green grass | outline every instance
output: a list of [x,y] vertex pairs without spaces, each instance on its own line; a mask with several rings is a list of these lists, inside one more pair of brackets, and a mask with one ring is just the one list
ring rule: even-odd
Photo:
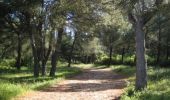
[[122,74],[130,76],[129,77],[130,84],[125,90],[125,92],[121,98],[121,100],[169,100],[170,96],[170,69],[164,68],[157,68],[149,67],[147,73],[148,71],[148,84],[147,88],[142,91],[135,91],[134,87],[135,79],[135,68],[130,66],[118,65],[120,66],[114,66],[112,67],[114,71],[115,71]]
[[39,90],[47,87],[55,83],[64,79],[72,76],[81,73],[81,69],[79,68],[74,67],[68,68],[69,67],[64,67],[64,65],[60,64],[61,66],[57,68],[56,77],[47,77],[49,76],[35,78],[32,74],[32,70],[30,68],[24,67],[19,71],[18,71],[14,68],[5,65],[1,65],[0,68],[0,100],[9,100],[18,95],[20,95],[26,92],[34,90]]

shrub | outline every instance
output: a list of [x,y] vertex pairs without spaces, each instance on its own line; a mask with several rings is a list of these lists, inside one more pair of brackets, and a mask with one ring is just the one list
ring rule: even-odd
[[16,85],[4,82],[2,83],[1,81],[0,86],[0,100],[8,100],[17,95],[23,92],[23,90],[21,86],[20,85]]

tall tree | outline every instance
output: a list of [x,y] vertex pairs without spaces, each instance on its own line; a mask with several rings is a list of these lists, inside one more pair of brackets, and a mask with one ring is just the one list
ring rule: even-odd
[[136,38],[136,59],[137,57],[136,64],[136,90],[140,90],[146,87],[147,85],[147,72],[146,74],[147,63],[145,57],[145,36],[144,27],[147,22],[154,16],[154,14],[157,10],[157,9],[163,1],[164,0],[155,0],[155,2],[150,0],[151,1],[141,0],[130,0],[124,1],[124,0],[121,2],[126,9],[127,9],[126,11],[129,18],[129,20],[132,24],[135,32]]

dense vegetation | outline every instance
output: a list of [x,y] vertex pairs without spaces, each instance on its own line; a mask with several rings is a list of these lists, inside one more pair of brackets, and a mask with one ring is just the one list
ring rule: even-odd
[[128,81],[129,81],[128,86],[125,90],[125,93],[122,95],[121,100],[168,100],[170,97],[169,80],[170,82],[170,69],[168,68],[156,68],[152,66],[149,66],[147,70],[148,76],[148,88],[143,90],[144,91],[135,91],[134,89],[135,79],[134,74],[135,76],[135,68],[134,66],[130,66],[119,65],[115,66],[112,66],[113,70],[119,73],[123,74],[127,76],[129,76]]
[[[90,63],[100,65],[104,65],[108,66],[115,65],[119,65],[136,66],[134,67],[119,67],[115,70],[129,75],[135,73],[135,81],[123,96],[124,99],[135,99],[151,97],[161,95],[161,97],[156,99],[167,99],[169,94],[169,90],[167,90],[168,85],[168,81],[170,61],[170,36],[169,32],[170,28],[170,12],[169,14],[170,6],[169,0],[71,0],[0,0],[0,7],[1,10],[0,15],[0,99],[8,99],[25,90],[41,88],[63,76],[69,76],[80,72],[80,69],[71,67],[73,63],[82,63],[86,64]],[[165,87],[157,88],[161,85],[165,85]],[[157,93],[152,91],[162,90]],[[151,68],[146,66],[148,65],[153,67]],[[134,81],[134,77],[130,80]]]
[[2,61],[4,62],[0,64],[0,73],[1,71],[0,78],[0,100],[8,100],[12,98],[13,97],[17,96],[19,94],[25,94],[23,93],[28,92],[34,90],[39,90],[47,87],[53,84],[57,84],[55,83],[64,79],[72,76],[81,73],[81,70],[78,68],[73,67],[69,68],[64,66],[67,64],[59,64],[59,67],[57,69],[57,73],[55,77],[47,77],[49,76],[39,77],[37,78],[32,75],[32,69],[27,67],[23,67],[19,70],[18,70],[10,65],[11,61],[7,60],[6,61]]

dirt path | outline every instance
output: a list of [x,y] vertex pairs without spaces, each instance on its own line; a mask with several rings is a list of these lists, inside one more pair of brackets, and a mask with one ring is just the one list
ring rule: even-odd
[[19,100],[117,100],[120,95],[122,94],[123,90],[123,89],[126,85],[126,83],[123,76],[119,75],[116,74],[111,71],[112,70],[108,68],[106,69],[92,69],[86,70],[81,74],[75,77],[63,81],[44,90],[32,93],[23,97],[19,98]]

